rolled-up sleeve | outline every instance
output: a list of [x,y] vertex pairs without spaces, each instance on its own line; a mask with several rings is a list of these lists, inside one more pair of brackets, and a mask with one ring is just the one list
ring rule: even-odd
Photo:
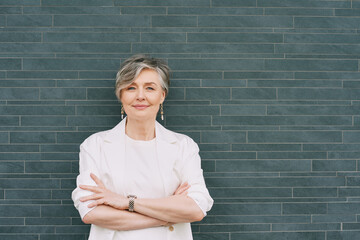
[[82,220],[86,214],[96,207],[89,208],[88,205],[95,200],[92,200],[84,202],[80,201],[80,198],[94,194],[90,191],[79,188],[80,185],[89,185],[96,186],[96,184],[90,176],[90,173],[94,173],[95,175],[99,176],[99,172],[96,165],[96,161],[93,155],[88,151],[86,147],[87,143],[85,142],[80,145],[79,162],[79,174],[77,177],[76,183],[77,187],[73,190],[72,195],[72,199],[76,208],[79,212]]
[[182,180],[184,182],[188,182],[191,187],[189,188],[188,192],[188,196],[194,200],[204,214],[205,217],[207,213],[211,208],[214,202],[210,195],[205,183],[203,175],[203,171],[201,168],[201,159],[199,155],[199,149],[197,144],[189,137],[187,140],[186,148],[184,152],[186,152],[184,159],[183,165],[181,170]]

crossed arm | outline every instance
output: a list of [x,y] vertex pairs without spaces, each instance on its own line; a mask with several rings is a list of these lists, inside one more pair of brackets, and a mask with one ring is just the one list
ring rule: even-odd
[[204,216],[203,212],[195,202],[194,200],[187,196],[187,191],[190,186],[186,183],[180,185],[173,195],[169,197],[157,199],[135,199],[135,212],[127,212],[129,200],[125,197],[115,193],[107,189],[99,178],[94,174],[90,175],[97,185],[98,186],[80,185],[81,189],[93,192],[93,194],[79,199],[83,202],[94,200],[88,207],[96,207],[86,214],[83,218],[84,223],[97,225],[106,228],[117,230],[133,230],[159,226],[170,225],[174,223],[200,221]]

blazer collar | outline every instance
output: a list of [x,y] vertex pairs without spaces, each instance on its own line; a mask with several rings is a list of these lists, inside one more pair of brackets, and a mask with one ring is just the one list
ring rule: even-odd
[[[105,137],[105,141],[110,142],[124,142],[125,132],[126,116],[124,119],[113,128],[109,130],[108,131]],[[155,130],[157,141],[159,140],[164,141],[168,143],[174,143],[178,140],[177,139],[174,133],[171,131],[162,126],[159,122],[155,121]]]

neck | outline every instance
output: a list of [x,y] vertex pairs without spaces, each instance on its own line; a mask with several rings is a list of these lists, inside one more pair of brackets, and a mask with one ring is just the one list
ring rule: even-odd
[[138,140],[142,140],[147,141],[152,139],[155,138],[155,119],[151,120],[138,120],[127,117],[125,131],[126,135],[133,139]]

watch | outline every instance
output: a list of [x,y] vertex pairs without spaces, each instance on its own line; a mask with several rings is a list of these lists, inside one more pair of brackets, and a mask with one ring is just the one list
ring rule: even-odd
[[128,195],[127,197],[129,200],[129,205],[128,209],[130,212],[134,212],[134,200],[138,197],[135,195]]

